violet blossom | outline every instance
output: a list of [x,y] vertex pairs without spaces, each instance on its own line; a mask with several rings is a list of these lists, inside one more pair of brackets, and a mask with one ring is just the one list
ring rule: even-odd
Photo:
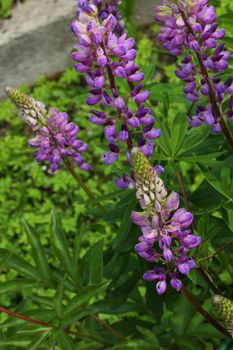
[[[113,1],[105,5],[101,1],[89,0],[78,0],[78,8],[77,19],[73,21],[71,28],[77,39],[77,43],[72,56],[76,62],[75,69],[80,72],[86,74],[86,81],[89,87],[89,95],[87,99],[87,104],[93,107],[92,113],[89,119],[93,124],[104,125],[104,134],[109,146],[109,151],[104,153],[102,157],[106,164],[111,164],[117,160],[120,151],[121,143],[127,144],[128,151],[132,148],[135,132],[138,128],[142,133],[142,137],[137,141],[142,150],[148,157],[152,155],[154,147],[152,141],[160,136],[160,130],[154,127],[154,118],[150,109],[145,106],[149,96],[149,91],[143,89],[142,81],[144,78],[144,73],[140,71],[140,67],[135,64],[136,53],[135,46],[135,41],[133,37],[128,38],[122,23],[122,17],[118,11],[118,5],[121,1]],[[121,95],[117,83],[119,79],[125,79],[129,85],[130,91],[129,96]],[[107,107],[112,107],[114,114],[97,111],[94,107],[100,103]],[[130,99],[130,107],[126,100]]]
[[151,270],[145,272],[144,277],[145,281],[151,281],[156,282],[156,292],[161,295],[166,291],[168,277],[170,280],[170,284],[173,289],[180,291],[182,287],[181,276],[187,276],[196,266],[195,262],[190,252],[201,244],[201,238],[192,233],[190,227],[193,221],[193,214],[180,207],[180,201],[179,194],[175,192],[168,193],[161,178],[149,161],[142,153],[139,148],[134,147],[131,152],[134,175],[137,191],[136,196],[143,211],[141,212],[132,212],[131,218],[134,223],[140,227],[141,233],[138,244],[135,247],[137,254],[144,259],[153,264]]
[[[162,0],[161,5],[156,7],[156,20],[163,24],[158,39],[162,42],[165,49],[174,56],[185,55],[176,73],[177,77],[185,82],[184,92],[187,99],[194,104],[208,95],[209,103],[207,107],[197,106],[196,113],[189,120],[191,128],[204,124],[211,126],[213,132],[218,133],[222,130],[223,124],[222,106],[223,102],[230,100],[228,104],[228,108],[225,112],[230,122],[233,122],[233,108],[232,104],[233,86],[233,76],[225,82],[215,75],[221,73],[228,68],[228,61],[230,57],[230,52],[225,49],[225,43],[220,41],[225,35],[225,30],[218,27],[217,19],[214,6],[208,6],[209,0],[182,0],[176,1],[166,0]],[[190,51],[195,54],[196,60],[190,55]]]
[[68,121],[68,117],[67,113],[59,112],[56,109],[52,108],[47,112],[43,103],[37,101],[13,88],[7,88],[6,90],[8,95],[16,105],[22,117],[27,123],[31,129],[35,131],[35,137],[29,140],[29,145],[35,149],[36,149],[35,158],[39,163],[47,160],[50,165],[49,171],[56,172],[62,160],[65,162],[70,161],[82,170],[91,171],[91,165],[87,164],[81,154],[88,150],[88,145],[77,139],[77,135],[79,132],[80,128],[73,123]]

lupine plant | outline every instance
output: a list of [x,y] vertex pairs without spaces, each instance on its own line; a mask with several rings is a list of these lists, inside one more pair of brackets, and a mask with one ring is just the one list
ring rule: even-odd
[[[181,82],[174,85],[165,81],[159,83],[154,80],[154,62],[147,62],[143,68],[138,65],[137,42],[128,32],[120,0],[77,0],[77,16],[70,25],[75,39],[72,55],[78,80],[83,78],[83,88],[86,92],[86,104],[80,101],[79,115],[76,121],[65,112],[44,103],[12,87],[7,87],[6,92],[17,108],[18,113],[26,125],[29,136],[28,145],[35,150],[35,160],[45,172],[44,178],[55,176],[62,172],[82,190],[83,199],[73,195],[62,207],[60,219],[55,208],[51,208],[51,227],[44,243],[42,230],[37,231],[22,217],[22,232],[26,233],[31,252],[25,259],[12,249],[0,249],[1,267],[5,274],[11,268],[11,280],[2,279],[0,294],[4,295],[1,311],[3,316],[1,327],[0,344],[2,349],[118,349],[230,349],[233,329],[233,272],[232,268],[233,196],[232,168],[233,128],[233,74],[231,66],[231,48],[224,43],[225,29],[219,29],[215,8],[208,0],[163,0],[155,8],[154,19],[161,27],[154,50],[167,62],[177,57],[177,68],[174,73]],[[75,234],[67,235],[60,222],[70,207],[83,206]],[[114,186],[114,190],[104,193],[101,187],[105,181],[109,183],[108,190]],[[92,143],[94,129],[100,137]],[[97,186],[90,186],[90,178],[98,182]],[[101,173],[97,172],[99,165],[105,170]],[[94,153],[99,146],[98,158]],[[148,66],[152,73],[148,76]],[[95,239],[100,233],[101,239]]]

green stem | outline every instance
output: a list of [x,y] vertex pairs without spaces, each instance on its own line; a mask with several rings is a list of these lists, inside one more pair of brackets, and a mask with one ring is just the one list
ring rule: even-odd
[[[86,186],[81,177],[77,174],[72,166],[72,165],[69,160],[69,159],[63,157],[63,162],[65,165],[67,169],[72,176],[76,181],[80,187],[84,190],[87,195],[91,200],[95,199],[95,196],[91,190]],[[104,212],[105,212],[105,208],[99,203],[96,203],[96,204],[99,208],[100,209]]]
[[94,199],[95,197],[91,190],[87,187],[80,176],[75,172],[73,167],[69,160],[67,158],[63,158],[63,162],[65,165],[70,174],[71,174],[78,184],[85,192],[89,198],[90,199]]

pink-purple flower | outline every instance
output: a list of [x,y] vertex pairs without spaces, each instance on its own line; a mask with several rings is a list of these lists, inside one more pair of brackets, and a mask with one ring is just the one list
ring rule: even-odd
[[[132,148],[136,129],[140,129],[142,136],[138,144],[148,157],[152,154],[152,146],[149,153],[146,147],[147,144],[160,136],[160,130],[154,127],[154,118],[150,109],[145,106],[150,94],[149,91],[143,89],[143,85],[141,83],[144,78],[144,73],[140,71],[140,67],[135,64],[136,53],[134,37],[127,37],[122,21],[122,17],[119,13],[118,8],[119,1],[113,1],[108,4],[104,4],[100,1],[88,0],[79,0],[77,19],[73,21],[71,28],[77,39],[77,43],[72,56],[76,62],[75,69],[80,72],[86,74],[86,81],[89,87],[89,95],[86,102],[90,106],[95,106],[101,104],[108,108],[113,108],[107,114],[94,109],[89,119],[92,123],[105,126],[104,132],[109,145],[110,150],[101,157],[107,164],[111,164],[117,160],[122,142],[127,145],[128,151]],[[129,92],[127,95],[121,93],[118,82],[122,79],[126,80],[129,87]],[[128,99],[131,101],[129,109]]]
[[[222,82],[220,78],[214,75],[221,73],[228,68],[228,61],[231,55],[225,48],[225,42],[219,42],[225,35],[225,30],[218,27],[217,19],[214,6],[209,6],[209,0],[194,0],[190,1],[186,0],[173,1],[169,0],[161,0],[162,5],[157,6],[155,19],[163,24],[158,38],[163,44],[164,48],[172,54],[177,56],[185,55],[176,73],[177,77],[185,82],[184,93],[187,99],[194,104],[203,99],[203,97],[208,97],[209,101],[207,108],[201,105],[196,107],[196,114],[190,117],[190,126],[195,127],[204,124],[211,126],[213,133],[219,133],[222,129],[220,120],[221,118],[222,104],[228,101],[229,97],[233,94],[232,79]],[[231,104],[228,102],[228,109],[225,114],[227,115],[229,121],[232,122],[232,116],[233,112]],[[190,50],[194,52],[196,60],[189,54]]]
[[186,276],[194,269],[196,265],[191,253],[192,250],[197,248],[201,242],[201,238],[193,233],[190,227],[193,221],[193,213],[187,212],[184,208],[180,208],[180,198],[178,193],[172,191],[169,195],[159,174],[151,165],[139,149],[133,148],[131,152],[132,162],[134,170],[134,179],[137,190],[136,196],[143,211],[139,212],[132,211],[131,218],[135,225],[140,226],[141,234],[135,248],[138,255],[154,265],[153,269],[148,271],[144,275],[145,281],[155,281],[157,293],[161,295],[167,290],[167,281],[169,278],[171,287],[178,291],[182,288],[182,276]]
[[73,123],[68,121],[68,117],[67,113],[59,112],[55,109],[50,109],[49,113],[46,119],[46,124],[36,131],[36,135],[33,139],[29,140],[29,145],[36,149],[35,157],[38,162],[48,161],[50,165],[50,171],[55,172],[58,168],[62,160],[70,159],[73,164],[83,170],[87,171],[91,170],[91,166],[85,162],[82,154],[88,150],[88,145],[84,143],[79,139],[77,139],[77,135],[81,129]]
[[88,145],[76,137],[81,129],[73,122],[69,122],[67,113],[60,112],[53,108],[47,111],[43,103],[35,100],[35,99],[13,88],[8,87],[6,90],[8,95],[15,104],[22,118],[35,133],[35,137],[29,140],[29,145],[35,149],[35,157],[38,162],[42,162],[47,161],[49,164],[49,169],[52,173],[56,171],[62,161],[69,162],[83,170],[90,171],[92,166],[86,163],[82,155],[84,153],[88,150]]

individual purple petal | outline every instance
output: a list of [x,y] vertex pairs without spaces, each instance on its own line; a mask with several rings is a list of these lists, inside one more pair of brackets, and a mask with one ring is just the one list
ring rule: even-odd
[[166,281],[161,281],[157,282],[156,286],[156,290],[159,295],[160,295],[164,294],[167,288],[167,284]]

